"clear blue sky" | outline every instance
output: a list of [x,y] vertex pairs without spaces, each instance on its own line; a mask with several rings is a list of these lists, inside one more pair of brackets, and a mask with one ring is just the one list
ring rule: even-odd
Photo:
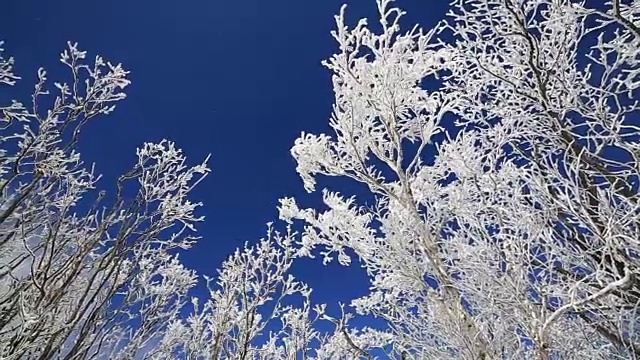
[[[136,147],[145,142],[168,138],[176,142],[194,163],[211,153],[212,173],[193,194],[193,198],[206,203],[201,213],[208,218],[199,228],[204,239],[182,258],[189,267],[211,274],[236,247],[264,236],[267,222],[277,219],[277,199],[286,196],[299,196],[305,206],[319,205],[320,193],[306,195],[288,150],[301,132],[327,132],[333,96],[329,71],[319,63],[334,53],[336,47],[329,33],[335,25],[333,16],[346,0],[173,0],[111,0],[98,2],[85,0],[4,0],[0,15],[0,40],[5,40],[7,53],[16,58],[16,69],[28,91],[32,89],[36,70],[40,65],[48,69],[51,81],[64,80],[57,57],[68,41],[76,42],[92,56],[98,54],[113,62],[121,62],[130,72],[131,85],[127,90],[128,98],[119,104],[115,113],[88,124],[79,147],[87,163],[96,162],[98,171],[103,174],[102,187],[110,190],[115,178],[133,164]],[[296,267],[296,275],[313,285],[320,301],[330,301],[362,295],[367,286],[358,274],[335,265],[328,269],[306,262]],[[401,0],[397,3],[409,12],[404,24],[419,23],[427,28],[443,17],[448,1]],[[347,13],[352,24],[362,17],[377,21],[375,0],[351,0]],[[331,181],[347,193],[359,193],[349,183]],[[11,94],[26,101],[26,92],[19,91]]]

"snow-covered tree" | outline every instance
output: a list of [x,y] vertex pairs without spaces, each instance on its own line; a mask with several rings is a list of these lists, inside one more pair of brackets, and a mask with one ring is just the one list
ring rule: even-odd
[[[328,315],[327,304],[313,304],[311,300],[311,289],[305,284],[295,279],[291,272],[291,266],[298,256],[294,241],[298,234],[289,229],[284,233],[278,232],[269,225],[268,236],[252,246],[245,244],[244,248],[236,250],[223,264],[215,278],[206,278],[209,295],[201,306],[201,299],[192,298],[193,312],[184,318],[176,318],[158,338],[157,345],[144,355],[156,359],[272,359],[293,360],[297,359],[318,360],[372,358],[365,350],[371,348],[384,350],[392,340],[391,334],[370,328],[353,329],[348,325],[352,316],[343,312],[339,318]],[[333,327],[329,331],[320,331],[318,325],[322,322]]]
[[300,255],[313,256],[319,250],[325,260],[351,265],[350,253],[355,253],[371,278],[371,294],[351,302],[356,312],[386,319],[397,356],[420,359],[589,358],[640,358],[638,307],[640,297],[639,220],[640,124],[638,117],[640,18],[639,2],[614,0],[607,3],[561,0],[454,0],[446,20],[428,32],[416,26],[405,33],[400,28],[401,11],[388,0],[377,0],[381,31],[373,31],[365,18],[350,28],[346,23],[344,7],[336,19],[337,27],[333,34],[341,50],[324,63],[333,73],[335,103],[330,120],[332,135],[303,133],[291,150],[306,188],[313,192],[318,175],[348,178],[367,186],[376,198],[376,206],[368,207],[334,189],[322,190],[327,211],[301,208],[294,198],[281,199],[281,219],[303,221],[305,229],[298,242]]
[[[187,292],[196,282],[196,273],[184,268],[172,251],[177,248],[188,249],[196,239],[194,225],[203,219],[193,213],[201,205],[187,200],[190,190],[208,173],[207,165],[187,166],[183,153],[170,142],[147,143],[137,150],[137,161],[129,172],[118,178],[117,193],[111,198],[95,190],[99,176],[82,162],[76,147],[83,125],[99,116],[110,113],[125,96],[122,91],[129,83],[126,70],[97,56],[91,65],[85,62],[86,54],[74,44],[61,54],[61,61],[71,72],[70,83],[54,83],[56,91],[49,94],[46,71],[38,70],[38,80],[29,106],[16,101],[0,108],[0,141],[2,145],[0,157],[0,356],[4,359],[84,359],[111,352],[124,358],[146,344],[165,323],[177,316],[185,301]],[[0,58],[0,83],[11,86],[20,78],[13,73],[13,58]]]

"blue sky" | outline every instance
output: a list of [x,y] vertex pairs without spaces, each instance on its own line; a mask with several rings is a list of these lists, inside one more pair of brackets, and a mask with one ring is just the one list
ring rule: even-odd
[[[62,81],[67,74],[58,62],[58,55],[68,41],[76,42],[92,56],[98,54],[113,62],[121,62],[131,73],[127,99],[119,104],[115,113],[88,124],[79,147],[87,163],[94,162],[103,175],[102,188],[110,189],[115,178],[133,164],[136,147],[145,142],[167,138],[176,142],[194,164],[211,154],[212,174],[193,192],[193,198],[206,203],[201,212],[208,219],[199,227],[203,240],[182,257],[189,267],[211,274],[236,247],[264,236],[267,222],[277,219],[277,199],[286,196],[299,197],[304,206],[319,205],[321,193],[306,195],[288,150],[300,132],[326,132],[333,98],[329,71],[319,63],[334,53],[336,47],[329,33],[335,25],[333,17],[345,0],[268,1],[250,0],[154,0],[113,0],[100,2],[81,0],[5,0],[0,16],[0,40],[4,40],[7,53],[16,58],[16,70],[23,78],[22,86],[12,93],[12,97],[25,100],[33,86],[36,69],[42,65],[48,70],[50,80]],[[296,275],[314,286],[319,301],[332,301],[362,295],[367,286],[357,272],[334,265],[325,270],[320,263],[304,262],[296,266]],[[412,25],[417,22],[428,28],[444,16],[448,1],[399,0],[398,4],[409,12],[404,23]],[[363,16],[376,21],[375,0],[352,0],[347,11],[351,24]],[[336,188],[349,193],[360,193],[351,182],[331,181]]]

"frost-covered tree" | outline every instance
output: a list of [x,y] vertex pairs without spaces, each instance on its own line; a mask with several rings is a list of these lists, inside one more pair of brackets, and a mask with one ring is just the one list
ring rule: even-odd
[[[99,116],[110,113],[125,96],[122,91],[129,83],[126,70],[97,56],[91,64],[85,63],[86,53],[70,43],[68,49],[61,53],[61,61],[71,72],[70,83],[54,83],[56,91],[49,93],[46,71],[40,68],[34,93],[28,106],[16,101],[0,108],[0,141],[2,145],[0,152],[0,357],[4,359],[85,359],[111,353],[125,359],[147,343],[170,320],[174,319],[182,308],[187,292],[196,282],[196,273],[184,268],[172,251],[177,248],[188,249],[196,239],[194,225],[203,219],[193,213],[201,205],[187,200],[190,190],[208,173],[207,165],[187,166],[183,153],[170,142],[148,143],[137,150],[137,161],[129,172],[118,178],[116,195],[110,198],[95,189],[99,176],[82,162],[76,147],[83,125]],[[0,84],[12,86],[19,78],[13,73],[13,59],[0,57]]]
[[[298,234],[289,229],[284,233],[277,232],[269,223],[268,236],[254,245],[245,244],[244,248],[236,250],[224,263],[214,278],[205,277],[209,294],[206,299],[192,298],[193,311],[185,318],[177,318],[158,336],[157,345],[144,354],[151,359],[271,359],[293,360],[297,359],[318,360],[372,358],[364,349],[374,348],[383,350],[393,340],[389,334],[371,328],[353,329],[349,326],[351,316],[343,312],[339,318],[329,316],[326,304],[312,304],[311,299],[311,289],[305,284],[295,279],[291,272],[291,266],[298,256],[294,241]],[[331,330],[320,331],[318,325],[322,322],[331,326]]]
[[454,0],[446,20],[428,32],[416,26],[405,33],[399,26],[403,12],[387,0],[378,0],[380,31],[371,30],[365,18],[350,28],[346,22],[344,8],[336,18],[335,38],[341,50],[324,63],[333,73],[335,103],[330,120],[332,135],[303,133],[291,150],[307,190],[314,191],[318,175],[348,178],[367,186],[376,198],[376,206],[366,207],[355,198],[342,195],[334,189],[322,190],[327,211],[301,208],[293,198],[281,199],[280,218],[301,221],[306,227],[298,242],[300,256],[314,256],[319,250],[324,259],[350,266],[353,252],[371,277],[371,293],[352,302],[355,312],[385,318],[397,357],[424,359],[531,359],[640,358],[640,337],[638,315],[640,258],[639,223],[640,122],[638,116],[640,9],[637,0],[601,2],[557,0]]

